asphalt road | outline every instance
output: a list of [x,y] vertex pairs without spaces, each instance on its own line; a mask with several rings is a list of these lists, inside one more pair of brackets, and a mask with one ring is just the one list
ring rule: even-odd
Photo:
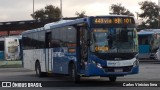
[[[146,86],[142,87],[124,87],[123,84],[126,83],[132,83],[130,84],[140,83],[142,82],[147,84],[153,81],[159,81],[159,82],[154,82],[160,85],[160,67],[160,62],[140,62],[140,70],[139,74],[133,75],[127,75],[129,76],[121,77],[117,78],[117,82],[111,83],[108,78],[102,77],[104,78],[96,77],[89,77],[91,78],[85,77],[81,79],[83,80],[81,81],[85,81],[77,84],[70,82],[69,83],[69,78],[66,76],[62,76],[46,77],[40,78],[35,76],[35,71],[28,70],[23,68],[0,68],[0,81],[21,81],[25,82],[28,81],[32,82],[37,81],[37,82],[42,81],[48,81],[48,83],[49,85],[51,81],[53,85],[54,83],[53,87],[34,88],[0,88],[0,90],[2,89],[9,90],[13,89],[16,90],[37,90],[65,90],[63,89],[68,90],[96,90],[100,89],[103,90],[110,89],[114,90],[115,89],[122,90],[126,89],[127,90],[147,90],[145,89],[151,90],[149,89],[155,90],[160,89],[160,87],[150,87]],[[47,82],[42,82],[45,83]]]

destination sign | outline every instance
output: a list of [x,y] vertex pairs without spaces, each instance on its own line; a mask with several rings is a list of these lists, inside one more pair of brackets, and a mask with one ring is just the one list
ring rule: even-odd
[[95,29],[92,31],[97,32],[108,32],[108,30],[104,29]]
[[96,17],[98,18],[93,18],[92,23],[95,24],[134,24],[134,19],[129,17],[104,17],[100,18],[102,17]]
[[95,51],[108,51],[109,48],[107,47],[97,47],[99,46],[95,47]]

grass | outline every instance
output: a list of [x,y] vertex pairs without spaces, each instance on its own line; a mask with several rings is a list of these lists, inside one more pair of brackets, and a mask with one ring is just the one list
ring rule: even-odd
[[14,64],[12,65],[1,65],[0,68],[20,68],[24,66],[18,64]]

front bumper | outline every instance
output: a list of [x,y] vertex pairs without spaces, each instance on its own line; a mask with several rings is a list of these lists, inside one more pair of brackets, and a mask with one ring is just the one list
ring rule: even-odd
[[107,61],[107,63],[102,65],[102,62],[101,65],[103,66],[101,66],[98,64],[91,63],[87,65],[87,67],[85,71],[86,71],[85,74],[87,76],[107,76],[105,77],[112,76],[121,76],[133,74],[138,74],[139,70],[139,62],[140,61],[136,60],[136,58],[134,58],[130,60],[116,61]]
[[[94,65],[90,65],[88,68],[87,72],[86,73],[87,76],[104,76],[108,77],[109,76],[122,76],[132,74],[137,74],[139,71],[139,66],[134,66],[136,67],[131,66],[121,67],[111,67],[113,68],[109,67],[98,68]],[[119,68],[119,72],[118,70]]]

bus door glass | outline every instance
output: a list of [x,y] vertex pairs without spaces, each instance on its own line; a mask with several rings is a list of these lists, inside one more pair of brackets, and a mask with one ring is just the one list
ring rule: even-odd
[[51,32],[46,32],[45,37],[45,42],[46,40],[45,45],[46,49],[45,54],[46,52],[45,56],[46,55],[45,57],[46,61],[46,65],[47,67],[46,66],[47,71],[51,71],[52,70],[51,66],[52,62],[52,56],[51,58],[52,52],[51,51],[53,50],[50,49],[51,45]]
[[87,36],[88,32],[86,28],[87,27],[81,27],[80,30],[80,34],[79,32],[80,36],[80,61],[81,59],[80,63],[81,61],[81,66],[82,68],[80,69],[85,69],[85,65],[87,64],[88,52],[88,34]]

